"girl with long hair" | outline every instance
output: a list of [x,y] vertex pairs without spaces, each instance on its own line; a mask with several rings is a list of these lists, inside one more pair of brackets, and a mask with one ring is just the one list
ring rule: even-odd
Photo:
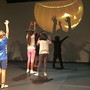
[[[29,29],[26,36],[27,42],[27,58],[28,56],[27,65],[27,69],[26,73],[29,73],[30,71],[31,74],[36,72],[34,71],[33,70],[34,65],[35,53],[35,35],[36,29],[35,28],[36,22],[34,22],[34,31],[33,29]],[[31,22],[31,24],[32,24],[32,23]]]

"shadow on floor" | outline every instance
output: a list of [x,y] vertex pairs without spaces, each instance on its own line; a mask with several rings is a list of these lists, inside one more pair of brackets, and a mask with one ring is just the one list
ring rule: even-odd
[[12,80],[14,81],[18,81],[27,79],[27,77],[30,77],[30,74],[25,73],[23,74],[22,74],[18,76],[13,78]]
[[48,77],[44,76],[36,76],[36,78],[32,79],[32,83],[37,84],[42,84],[50,81],[54,79],[52,78],[49,79]]

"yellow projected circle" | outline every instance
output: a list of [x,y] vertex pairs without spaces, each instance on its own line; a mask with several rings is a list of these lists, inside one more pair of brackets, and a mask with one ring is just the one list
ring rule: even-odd
[[[34,11],[34,15],[38,25],[43,29],[41,30],[49,31],[47,32],[52,32],[53,30],[53,21],[51,19],[52,16],[56,16],[56,17],[59,22],[59,19],[62,23],[61,26],[62,24],[63,31],[67,32],[68,30],[68,25],[66,21],[65,22],[66,17],[70,17],[71,21],[71,28],[74,29],[80,22],[82,18],[83,14],[83,5],[81,0],[64,0],[60,1],[56,1],[44,2],[36,3],[35,6]],[[58,24],[56,28],[59,29],[59,25]]]

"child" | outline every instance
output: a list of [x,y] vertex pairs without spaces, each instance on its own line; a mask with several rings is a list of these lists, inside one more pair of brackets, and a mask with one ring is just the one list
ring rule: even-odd
[[[26,73],[29,73],[30,72],[31,74],[36,72],[34,71],[33,70],[34,65],[35,53],[35,29],[36,31],[35,27],[34,30],[30,29],[29,29],[26,37],[27,41],[27,54],[28,58],[27,65],[27,69]],[[35,21],[34,24],[35,25],[36,25]],[[30,69],[31,69],[32,70],[30,70]]]
[[69,37],[68,36],[64,37],[61,41],[59,36],[55,36],[55,40],[52,40],[53,44],[54,44],[54,48],[53,61],[53,68],[55,68],[56,60],[59,59],[60,67],[61,70],[64,69],[63,63],[62,60],[62,54],[61,53],[62,49],[61,51],[61,46],[64,40],[65,40]]
[[8,26],[9,22],[7,19],[4,23],[6,27],[6,34],[4,31],[0,30],[0,72],[1,84],[1,88],[5,88],[9,86],[5,84],[6,79],[6,75],[7,63],[7,42],[9,34],[9,27]]
[[43,31],[39,32],[41,33],[36,33],[35,37],[36,49],[35,61],[34,66],[36,68],[38,64],[39,58],[39,45],[37,45],[37,40],[38,42],[39,37]]
[[46,71],[47,67],[47,60],[49,53],[49,45],[52,44],[51,40],[44,31],[40,36],[39,40],[37,41],[37,45],[39,45],[39,61],[36,74],[33,74],[37,76],[38,76],[40,71],[40,67],[43,60],[44,60],[44,76],[47,76],[47,69]]

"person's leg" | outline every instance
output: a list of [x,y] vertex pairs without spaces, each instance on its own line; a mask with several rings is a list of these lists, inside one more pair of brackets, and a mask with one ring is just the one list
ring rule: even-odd
[[62,60],[62,58],[61,54],[58,56],[60,64],[60,69],[63,69],[64,68]]
[[5,88],[9,86],[5,84],[6,82],[6,74],[7,64],[7,60],[3,60],[2,63],[1,76],[1,88]]
[[6,76],[6,69],[2,69],[1,72],[2,72],[1,77],[1,83],[4,84],[5,84]]
[[26,73],[29,73],[30,69],[29,70],[30,62],[27,61],[27,68]]
[[1,66],[2,62],[1,60],[0,63],[0,86],[1,84],[1,80],[2,68],[2,64]]
[[38,67],[37,66],[39,59],[39,46],[36,46],[36,51],[35,60],[34,67]]
[[37,55],[36,54],[35,59],[34,67],[37,67],[38,62],[39,58],[39,55]]
[[55,64],[57,59],[57,55],[55,54],[54,53],[53,62],[53,68],[55,68]]
[[1,71],[2,69],[0,67],[0,78],[1,76]]
[[33,74],[37,76],[38,76],[40,71],[40,67],[43,59],[43,56],[45,55],[41,54],[39,56],[39,61],[36,74]]
[[44,57],[44,76],[47,76],[47,62],[48,54],[45,54]]
[[34,64],[35,54],[35,49],[32,49],[31,52],[31,69],[30,73],[35,73],[35,71],[33,71]]
[[0,66],[0,86],[1,84],[1,70],[2,70]]
[[28,56],[27,64],[27,68],[26,73],[29,73],[30,69],[30,50],[27,50],[27,58]]
[[1,88],[5,88],[9,86],[5,84],[6,80],[6,69],[2,69],[1,73],[2,71],[1,78]]

